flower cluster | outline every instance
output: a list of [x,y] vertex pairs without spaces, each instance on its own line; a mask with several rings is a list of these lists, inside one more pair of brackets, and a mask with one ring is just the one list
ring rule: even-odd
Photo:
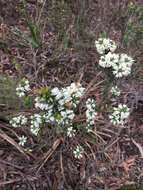
[[42,124],[42,116],[39,114],[33,114],[35,115],[31,116],[31,121],[30,130],[34,135],[38,135],[39,131],[40,131],[40,127]]
[[[115,50],[116,49],[115,42],[114,42],[111,40],[114,45],[113,44],[113,48],[111,48],[110,48],[110,44],[108,50],[109,51],[105,51],[106,49],[103,44],[104,44],[104,41],[111,41],[108,39],[102,39],[100,38],[97,42],[96,40],[96,45],[97,51],[101,54],[102,54],[99,61],[99,65],[104,68],[112,68],[112,72],[116,78],[120,78],[124,76],[128,76],[131,72],[131,68],[134,61],[131,57],[126,54],[121,54],[113,53]],[[111,43],[106,43],[109,44]],[[107,46],[108,48],[108,45]],[[112,44],[111,46],[112,47]]]
[[14,127],[16,128],[19,127],[26,125],[28,120],[27,119],[24,115],[20,115],[16,117],[14,117],[10,120],[10,124]]
[[117,63],[118,63],[119,57],[119,55],[114,53],[109,52],[108,54],[102,55],[99,61],[99,65],[104,68],[108,68],[112,66]]
[[48,102],[46,102],[44,97],[39,97],[39,96],[35,98],[35,108],[42,110],[47,110],[52,109],[52,105],[49,104],[49,99]]
[[117,62],[113,64],[112,63],[113,73],[114,74],[116,78],[120,78],[124,76],[128,76],[131,72],[131,68],[133,63],[134,63],[134,60],[132,58],[125,54],[121,54],[120,53],[119,58],[118,62]]
[[95,45],[97,50],[99,54],[105,54],[105,53],[110,51],[113,52],[116,50],[117,46],[116,46],[115,42],[108,38],[99,38],[96,42],[95,40]]
[[109,116],[110,120],[113,125],[124,125],[126,121],[126,120],[129,116],[130,112],[129,108],[124,104],[119,104],[118,107],[114,107],[113,109],[113,113]]
[[[35,99],[35,107],[41,113],[36,113],[29,118],[31,123],[30,128],[31,132],[35,135],[38,135],[39,132],[42,124],[47,123],[54,125],[62,126],[66,126],[67,130],[66,132],[68,137],[73,137],[75,134],[76,130],[72,127],[72,122],[75,116],[75,109],[79,103],[80,99],[83,94],[85,89],[82,87],[80,83],[71,83],[71,85],[60,89],[56,87],[52,89],[51,90],[47,88],[43,89]],[[14,127],[19,127],[27,123],[27,119],[26,117],[21,115],[22,116],[15,117],[11,119],[10,124]],[[17,93],[18,91],[21,98],[30,88],[29,82],[27,80],[23,80],[19,85],[17,88]],[[21,92],[19,91],[18,90],[21,89]]]
[[[80,97],[83,95],[85,88],[82,87],[80,83],[71,83],[71,85],[67,87],[63,88],[60,90],[56,87],[57,88],[53,88],[51,92],[54,97],[55,95],[55,98],[59,103],[61,106],[68,105],[66,106],[72,106],[70,107],[76,108],[77,104],[78,105]],[[70,105],[69,104],[70,102]]]
[[35,99],[35,108],[39,109],[40,110],[40,114],[34,114],[31,118],[31,125],[30,129],[33,134],[38,135],[40,128],[40,127],[43,122],[48,123],[53,125],[66,126],[64,125],[69,126],[71,127],[67,127],[67,136],[71,137],[75,135],[75,131],[72,126],[72,122],[75,116],[75,115],[74,111],[78,104],[80,100],[80,99],[84,92],[84,88],[82,87],[80,83],[71,83],[71,85],[67,87],[63,88],[60,89],[56,87],[50,90],[50,89],[43,90],[41,94],[38,95]]
[[[111,70],[113,74],[116,78],[120,78],[124,76],[128,76],[131,72],[131,68],[134,62],[134,58],[133,60],[131,57],[124,53],[118,54],[120,53],[114,53],[117,47],[114,41],[111,40],[107,38],[99,38],[95,43],[96,48],[99,54],[101,54],[100,60],[99,61],[99,65],[104,68],[111,68]],[[115,107],[114,106],[112,115],[109,116],[111,122],[115,125],[124,125],[125,122],[129,115],[130,114],[129,109],[126,105],[122,104],[119,104],[118,107]],[[121,93],[119,88],[116,86],[115,86],[111,88],[111,92],[113,96],[120,96]]]
[[30,85],[28,80],[24,79],[23,79],[19,85],[17,86],[16,90],[16,94],[20,97],[26,96],[25,95],[30,89]]
[[120,96],[121,93],[120,90],[117,86],[113,86],[111,89],[111,94],[114,96]]
[[44,117],[46,122],[52,122],[56,124],[63,125],[65,125],[70,124],[74,117],[75,116],[74,111],[74,110],[77,106],[80,100],[80,99],[84,92],[84,88],[78,83],[72,83],[70,86],[60,89],[56,87],[50,90],[52,91],[48,92],[46,96],[42,96],[36,97],[35,102],[35,107],[40,109],[43,111],[45,111]]
[[86,102],[86,106],[87,110],[86,111],[86,115],[87,127],[86,127],[88,132],[89,132],[93,129],[96,115],[97,115],[96,108],[96,103],[94,99],[89,98]]
[[80,159],[83,157],[84,150],[82,146],[78,145],[73,152],[75,158]]

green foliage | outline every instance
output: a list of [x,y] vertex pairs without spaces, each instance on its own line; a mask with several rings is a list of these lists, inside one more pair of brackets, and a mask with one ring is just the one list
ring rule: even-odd
[[10,77],[4,76],[1,75],[0,78],[0,92],[1,90],[0,97],[0,103],[1,107],[2,105],[6,108],[4,109],[13,108],[19,107],[18,99],[15,95],[16,82],[17,81],[12,78],[12,80]]
[[19,41],[19,45],[25,46],[29,46],[33,48],[37,48],[41,46],[42,42],[41,37],[40,27],[39,24],[37,24],[35,20],[30,17],[28,11],[27,12],[26,2],[27,1],[23,0],[23,5],[22,3],[21,11],[25,19],[29,32],[30,33],[25,33],[16,27],[14,28],[13,33],[22,41]]
[[33,48],[39,48],[37,47],[41,46],[41,40],[39,27],[35,24],[37,23],[33,23],[32,21],[28,21],[27,19],[27,25],[29,29],[31,35],[29,35],[31,36],[27,38],[28,42],[31,44]]
[[57,41],[61,44],[60,48],[63,47],[61,48],[67,49],[71,44],[69,28],[70,26],[72,15],[72,13],[69,5],[66,1],[62,0],[58,1],[52,1],[51,7],[49,11],[49,19],[58,35]]
[[143,7],[142,5],[134,4],[133,3],[129,5],[128,10],[128,16],[129,18],[127,24],[125,33],[124,38],[124,42],[127,46],[134,45],[134,44],[138,46],[138,47],[142,47],[143,43]]
[[27,108],[32,108],[33,106],[33,101],[32,97],[28,96],[27,96],[25,97],[24,98],[24,106]]
[[50,89],[47,87],[42,87],[42,88],[38,90],[38,95],[39,93],[40,97],[47,100],[51,95]]
[[0,120],[6,121],[7,122],[10,116],[16,112],[20,109],[20,102],[18,98],[15,94],[16,82],[17,81],[12,78],[5,76],[1,75],[0,78]]

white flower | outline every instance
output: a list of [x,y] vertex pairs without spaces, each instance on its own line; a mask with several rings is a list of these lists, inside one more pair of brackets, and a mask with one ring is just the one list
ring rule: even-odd
[[38,114],[31,117],[31,132],[37,135],[40,129],[40,126],[42,122],[50,123],[55,124],[62,125],[62,126],[71,124],[75,116],[74,110],[79,102],[79,100],[83,94],[85,89],[82,87],[80,83],[71,83],[71,85],[64,88],[60,89],[56,87],[52,89],[51,88],[51,93],[47,96],[39,96],[35,98],[35,107],[39,109],[39,108],[43,111],[42,114],[42,120],[41,118]]
[[134,62],[134,59],[133,59],[126,54],[121,54],[120,57],[120,62],[123,63],[124,63],[130,67],[131,67]]
[[63,95],[62,94],[61,90],[60,90],[56,87],[52,89],[51,92],[52,95],[55,96],[56,100],[60,100],[58,99],[62,98]]
[[71,85],[63,89],[62,88],[63,94],[63,98],[65,103],[71,102],[75,104],[75,105],[79,103],[79,97],[80,99],[83,94],[85,89],[85,88],[82,87],[80,83],[71,83]]
[[66,112],[67,116],[70,120],[74,120],[73,119],[75,115],[73,111],[74,110],[67,110]]
[[44,98],[40,97],[36,97],[35,100],[35,108],[38,108],[42,110],[48,110],[52,109],[52,105],[51,105],[47,102],[46,101]]
[[68,127],[67,130],[67,136],[71,138],[71,137],[75,136],[76,131],[77,130],[73,129],[72,125],[71,127]]
[[86,111],[86,118],[87,126],[86,127],[88,132],[89,132],[93,129],[94,125],[94,121],[96,116],[97,116],[96,107],[96,103],[94,99],[89,98],[86,102],[86,106],[87,110]]
[[20,115],[16,117],[14,117],[10,120],[10,124],[14,127],[17,128],[15,127],[20,127],[26,125],[28,120],[27,119],[24,115]]
[[[84,92],[85,88],[82,87],[80,83],[71,83],[71,85],[61,89],[60,91],[59,89],[55,87],[55,88],[51,90],[51,94],[54,96],[56,103],[57,106],[59,111],[62,111],[66,109],[76,108],[77,104],[78,104],[80,99]],[[67,105],[70,105],[71,107],[72,108],[68,108]]]
[[111,91],[112,95],[116,96],[120,96],[121,93],[119,88],[117,86],[113,86],[111,89]]
[[109,53],[102,56],[101,57],[99,61],[99,65],[104,68],[108,68],[112,66],[114,64],[118,63],[119,61],[119,55],[114,53],[109,52]]
[[111,123],[113,123],[115,125],[124,125],[124,124],[129,116],[130,112],[129,108],[124,104],[119,104],[118,107],[114,107],[113,109],[113,113],[109,116]]
[[107,50],[108,51],[114,52],[115,51],[117,47],[114,41],[109,39],[110,38],[99,38],[96,42],[95,40],[95,45],[98,53],[101,54],[105,54]]
[[75,158],[80,159],[83,157],[84,150],[82,146],[81,148],[80,144],[79,146],[77,146],[73,152]]
[[42,123],[42,116],[38,114],[33,114],[35,115],[31,116],[31,123],[30,130],[34,135],[38,135],[40,128],[40,127]]
[[128,76],[131,72],[131,68],[133,63],[134,63],[134,60],[132,58],[125,54],[121,54],[119,57],[119,61],[116,63],[112,64],[113,72],[113,73],[115,76],[115,77],[119,78],[124,76]]
[[24,79],[23,79],[17,87],[16,90],[16,94],[20,97],[21,97],[25,96],[26,92],[28,92],[30,89],[30,85],[28,80]]
[[27,137],[25,137],[24,135],[18,138],[19,140],[19,145],[24,146],[27,141]]
[[64,110],[60,112],[60,113],[62,117],[60,121],[61,124],[70,124],[72,121],[75,115],[73,111],[74,110]]
[[99,38],[95,43],[97,50],[102,56],[100,57],[99,64],[101,67],[106,68],[112,67],[112,71],[116,78],[120,78],[124,76],[128,76],[131,72],[131,68],[133,63],[134,63],[134,59],[133,59],[129,56],[128,55],[123,53],[124,54],[119,54],[113,53],[117,47],[114,41],[113,41],[108,38]]
[[48,110],[43,116],[43,120],[47,123],[54,122],[55,120],[53,115],[52,110]]
[[101,56],[100,60],[99,61],[99,65],[104,68],[107,68],[112,66],[107,64],[109,63],[106,62],[106,60],[105,56]]
[[20,86],[16,88],[16,94],[20,97],[26,96],[25,95],[25,93],[23,87]]
[[105,55],[105,59],[107,64],[111,66],[116,63],[118,63],[119,59],[119,55],[118,54],[109,52],[109,53]]

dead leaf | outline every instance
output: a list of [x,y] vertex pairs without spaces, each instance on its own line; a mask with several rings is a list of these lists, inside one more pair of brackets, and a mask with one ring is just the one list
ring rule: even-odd
[[131,158],[130,158],[126,160],[120,164],[120,167],[123,167],[126,173],[128,173],[130,169],[130,167],[134,165],[135,159],[135,157]]

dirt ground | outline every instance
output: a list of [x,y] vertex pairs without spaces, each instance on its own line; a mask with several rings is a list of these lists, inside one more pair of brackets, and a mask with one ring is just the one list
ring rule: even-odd
[[[6,87],[5,83],[0,81],[1,94],[0,96],[0,190],[143,190],[143,63],[143,26],[143,22],[138,19],[143,18],[143,1],[115,0],[56,0],[47,0],[43,7],[43,1],[27,0],[24,5],[22,0],[0,0],[0,78],[6,77],[12,82]],[[19,103],[10,87],[16,83],[21,77],[27,77],[32,83],[33,89],[37,89],[42,86],[65,86],[74,81],[80,81],[85,87],[89,89],[86,97],[95,96],[98,104],[101,108],[100,113],[100,117],[96,127],[98,136],[94,136],[92,141],[90,135],[85,137],[81,135],[72,139],[65,137],[51,129],[43,132],[41,138],[34,138],[26,129],[14,129],[10,127],[7,117],[7,115],[16,112]],[[128,127],[120,130],[109,123],[107,119],[106,106],[111,102],[110,97],[104,91],[108,84],[106,81],[106,75],[98,66],[99,56],[94,46],[94,42],[99,36],[99,35],[104,32],[119,45],[119,50],[131,54],[136,61],[132,76],[117,82],[122,90],[122,96],[116,101],[125,103],[130,107],[132,111]],[[80,142],[87,145],[86,154],[82,160],[76,160],[72,154],[71,149],[76,142]],[[29,150],[24,150],[18,146],[16,136],[21,133],[25,133],[29,139]],[[129,12],[129,8],[135,5],[139,11],[135,15]],[[28,24],[27,19],[33,23],[35,34]],[[133,21],[137,26],[130,28],[128,23]],[[5,87],[11,89],[4,96]],[[22,112],[28,111],[21,107]]]

